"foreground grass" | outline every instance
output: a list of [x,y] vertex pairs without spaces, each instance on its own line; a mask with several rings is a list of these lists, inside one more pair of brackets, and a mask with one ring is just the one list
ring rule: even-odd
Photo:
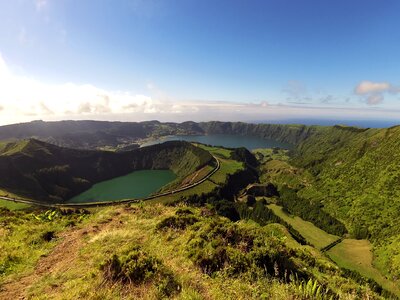
[[398,286],[384,277],[373,265],[373,261],[372,246],[370,242],[366,240],[346,239],[328,251],[327,252],[328,256],[341,267],[356,271],[365,276],[373,279],[385,289],[394,293],[400,298],[400,290]]
[[52,215],[50,211],[36,210],[33,212],[18,210],[11,211],[2,207],[0,211],[0,284],[7,280],[16,279],[25,274],[31,272],[39,259],[52,251],[56,245],[60,234],[65,230],[71,227],[80,224],[84,224],[87,215],[78,213],[63,216],[58,212]]
[[[17,293],[13,299],[23,296],[32,299],[157,299],[166,298],[159,292],[164,290],[166,286],[150,280],[139,284],[106,281],[101,266],[113,255],[119,256],[138,246],[150,256],[156,258],[181,286],[169,298],[179,299],[327,299],[323,294],[317,298],[312,292],[304,289],[305,284],[296,280],[291,283],[286,283],[272,274],[284,271],[277,269],[267,276],[262,269],[257,270],[256,266],[246,266],[246,257],[257,260],[268,253],[283,253],[301,270],[306,269],[318,279],[316,286],[329,287],[343,299],[357,299],[367,297],[371,299],[380,299],[365,287],[358,286],[350,280],[340,277],[340,273],[330,261],[295,242],[282,225],[272,224],[262,227],[252,222],[243,222],[233,223],[224,218],[212,215],[210,209],[181,208],[185,211],[189,209],[198,224],[160,229],[159,224],[171,217],[178,216],[179,208],[160,205],[144,206],[135,204],[97,209],[83,222],[58,232],[59,237],[49,246],[41,244],[37,246],[45,256],[38,260],[38,254],[34,255],[36,263],[28,262],[31,266],[21,274],[21,270],[14,268],[2,278],[3,285],[0,298],[11,299],[6,293],[11,285]],[[217,253],[225,254],[231,257],[218,267],[217,271],[207,275],[196,262],[196,255],[204,255],[198,263],[218,261]],[[27,219],[24,226],[29,227],[31,235],[37,236],[43,230],[42,226],[57,227],[64,222],[64,216],[54,221],[41,223]],[[32,255],[31,242],[21,240],[20,245],[14,248]],[[234,237],[236,233],[244,236],[233,244],[227,243],[226,239]],[[255,238],[255,243],[246,244],[246,238]],[[220,229],[226,230],[226,234],[221,234]],[[203,248],[199,243],[202,241],[206,243]],[[214,230],[216,224],[218,229]]]
[[[157,287],[145,282],[137,286],[126,286],[119,284],[109,284],[104,281],[99,265],[114,253],[121,253],[135,246],[139,245],[165,263],[168,268],[172,271],[182,285],[182,292],[174,298],[179,299],[247,299],[251,298],[258,299],[265,289],[265,299],[270,299],[269,295],[273,294],[275,299],[287,299],[291,298],[290,288],[274,280],[266,280],[262,282],[268,285],[268,290],[258,282],[253,285],[239,278],[229,278],[217,275],[214,279],[205,275],[186,257],[183,246],[187,241],[188,235],[174,231],[160,234],[156,232],[156,225],[164,218],[172,215],[176,209],[159,206],[154,206],[145,208],[131,207],[106,208],[102,210],[91,220],[91,224],[107,224],[104,230],[98,231],[89,230],[94,227],[87,224],[87,235],[83,236],[82,248],[76,249],[78,256],[73,262],[60,268],[51,269],[51,273],[46,274],[29,283],[27,294],[28,298],[43,299],[159,299]],[[73,255],[67,247],[65,255]]]
[[289,215],[282,211],[282,207],[275,204],[271,204],[267,206],[279,217],[289,224],[296,230],[312,245],[318,249],[322,249],[335,241],[339,239],[339,237],[331,234],[329,234],[317,227],[312,223],[304,220],[299,217]]

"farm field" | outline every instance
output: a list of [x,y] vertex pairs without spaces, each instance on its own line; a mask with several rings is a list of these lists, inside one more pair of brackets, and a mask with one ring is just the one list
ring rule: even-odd
[[330,234],[329,234],[317,227],[313,224],[311,222],[305,221],[299,217],[295,216],[291,216],[282,211],[282,207],[275,204],[271,204],[267,206],[279,217],[289,224],[295,229],[312,245],[318,249],[321,249],[325,247],[339,239],[340,237]]
[[[384,277],[373,265],[372,244],[366,240],[344,239],[343,241],[326,252],[326,253],[338,266],[355,271],[366,277],[373,279],[385,289],[399,296],[400,292],[399,288],[392,282]],[[317,227],[315,225],[296,216],[291,216],[282,211],[282,207],[275,204],[267,205],[274,213],[296,229],[309,243],[320,250],[340,238],[334,235],[329,234]]]
[[342,242],[326,252],[329,257],[342,268],[344,268],[356,271],[365,276],[373,279],[385,289],[394,293],[400,297],[400,289],[395,284],[384,277],[373,265],[373,261],[372,246],[370,242],[366,240],[344,239]]

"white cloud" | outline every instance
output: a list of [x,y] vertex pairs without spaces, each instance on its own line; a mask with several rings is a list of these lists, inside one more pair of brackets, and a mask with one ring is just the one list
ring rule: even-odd
[[376,82],[366,81],[362,81],[356,86],[355,90],[356,94],[361,95],[376,93],[386,92],[390,90],[391,88],[391,84],[387,82]]
[[8,113],[17,116],[27,115],[32,116],[52,115],[61,117],[67,114],[83,115],[88,114],[105,114],[130,112],[153,113],[161,113],[169,108],[168,106],[163,106],[161,102],[153,99],[149,96],[133,94],[129,92],[113,91],[108,91],[89,84],[76,84],[72,83],[58,84],[47,84],[28,77],[16,75],[9,70],[5,61],[0,54],[0,105],[4,108],[2,113]]
[[362,96],[365,102],[370,105],[376,105],[382,103],[384,100],[384,93],[390,93],[395,94],[400,92],[400,89],[387,82],[380,82],[362,81],[355,87],[354,91],[356,95]]
[[[61,84],[48,84],[25,76],[21,76],[11,72],[0,53],[0,124],[5,124],[29,121],[36,119],[52,120],[71,119],[117,120],[122,121],[139,121],[157,119],[164,121],[184,121],[188,120],[201,121],[214,120],[229,121],[274,120],[311,117],[318,118],[326,116],[333,118],[362,118],[382,116],[389,118],[400,118],[400,111],[368,110],[318,107],[287,105],[274,105],[264,101],[253,103],[245,103],[204,100],[182,100],[178,101],[170,99],[153,84],[147,86],[151,95],[142,95],[129,91],[112,91],[103,89],[90,84],[65,83]],[[378,98],[370,98],[370,103],[382,101]]]

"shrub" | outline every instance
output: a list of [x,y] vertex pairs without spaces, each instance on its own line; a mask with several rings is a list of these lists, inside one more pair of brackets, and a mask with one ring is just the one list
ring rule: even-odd
[[168,298],[177,293],[181,291],[181,284],[178,282],[170,271],[164,270],[162,273],[162,275],[159,279],[157,285],[158,297],[161,298],[168,297]]
[[110,282],[117,282],[133,284],[139,284],[144,282],[153,281],[157,289],[157,294],[158,298],[170,297],[175,294],[181,291],[181,284],[175,279],[174,274],[163,265],[161,261],[145,252],[139,247],[135,247],[125,255],[119,256],[115,254],[103,264],[100,267],[106,280]]
[[249,271],[270,276],[275,277],[288,281],[288,276],[293,273],[296,273],[303,278],[308,278],[308,274],[302,271],[300,267],[295,263],[295,258],[300,256],[293,250],[288,249],[278,237],[273,237],[269,235],[260,227],[243,227],[238,224],[232,223],[227,220],[219,220],[215,219],[207,222],[202,222],[195,225],[191,228],[193,232],[187,245],[188,255],[191,260],[200,268],[203,273],[212,276],[216,272],[221,271],[225,272],[230,276],[236,276]]
[[55,232],[53,231],[47,231],[41,235],[41,239],[47,242],[49,242],[55,238],[56,236],[55,237]]
[[180,208],[174,213],[179,216],[186,215],[193,215],[193,212],[188,208]]
[[168,228],[170,228],[180,230],[184,229],[188,226],[195,224],[198,220],[195,216],[191,215],[184,215],[180,214],[182,215],[168,217],[159,222],[156,227],[157,230],[162,230]]
[[133,283],[138,284],[143,282],[151,278],[156,274],[159,269],[160,261],[153,257],[149,255],[138,247],[132,249],[128,254],[120,258],[115,254],[101,266],[105,279],[111,281],[120,281],[124,283]]

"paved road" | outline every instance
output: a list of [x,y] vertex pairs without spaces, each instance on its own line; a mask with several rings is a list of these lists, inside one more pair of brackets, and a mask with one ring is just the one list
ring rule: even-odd
[[137,202],[149,200],[164,196],[175,194],[192,188],[206,181],[215,173],[220,169],[220,163],[217,157],[213,156],[216,162],[216,166],[209,174],[200,180],[196,182],[191,184],[172,191],[170,191],[140,199],[127,199],[116,201],[95,202],[85,203],[76,203],[54,204],[50,204],[33,201],[3,196],[0,196],[0,199],[10,201],[32,205],[43,206],[41,207],[57,208],[64,207],[79,208],[92,207],[113,205],[125,203],[137,203]]

